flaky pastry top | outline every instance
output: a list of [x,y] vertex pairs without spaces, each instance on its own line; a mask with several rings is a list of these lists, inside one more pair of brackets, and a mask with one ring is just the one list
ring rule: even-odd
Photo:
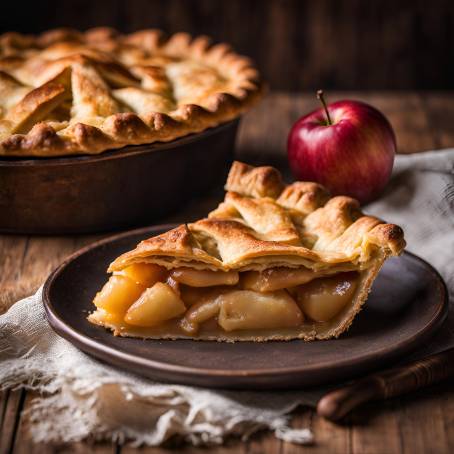
[[230,171],[225,188],[227,192],[224,201],[206,218],[190,224],[184,224],[165,233],[143,241],[133,250],[118,257],[109,267],[109,271],[118,271],[131,264],[139,262],[155,263],[171,268],[183,266],[199,269],[228,270],[259,270],[279,266],[293,267],[304,266],[316,270],[350,263],[360,268],[369,266],[374,259],[383,259],[391,255],[398,255],[405,246],[404,234],[399,226],[385,223],[380,219],[362,214],[358,201],[349,197],[341,196],[331,197],[323,186],[310,182],[296,182],[284,186],[280,173],[272,167],[254,167],[235,161]]
[[221,124],[237,117],[259,98],[262,88],[258,73],[248,58],[235,54],[227,44],[212,45],[206,36],[192,37],[185,33],[177,33],[167,38],[158,30],[144,30],[124,36],[111,28],[97,28],[82,32],[66,29],[52,30],[36,36],[7,33],[0,36],[0,156],[52,156],[83,153],[93,154],[127,145],[168,141]]

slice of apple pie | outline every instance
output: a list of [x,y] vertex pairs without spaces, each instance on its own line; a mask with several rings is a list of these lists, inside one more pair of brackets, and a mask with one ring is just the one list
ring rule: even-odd
[[188,338],[202,340],[234,341],[247,340],[255,341],[300,339],[309,340],[336,337],[347,330],[364,303],[376,276],[387,257],[399,254],[405,246],[402,229],[373,217],[363,215],[356,200],[342,196],[330,198],[325,188],[315,183],[299,182],[284,186],[279,172],[271,167],[254,167],[235,161],[228,176],[225,200],[206,218],[190,224],[185,224],[158,236],[142,241],[135,249],[120,256],[109,267],[112,276],[94,299],[95,310],[88,318],[90,322],[109,328],[117,335],[165,339]]

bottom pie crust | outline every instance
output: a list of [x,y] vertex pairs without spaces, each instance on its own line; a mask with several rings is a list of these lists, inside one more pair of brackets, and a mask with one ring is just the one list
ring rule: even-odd
[[301,326],[293,328],[249,330],[225,331],[218,325],[214,318],[200,325],[200,331],[195,335],[185,335],[179,326],[179,319],[174,319],[164,323],[160,327],[146,328],[111,322],[106,319],[105,311],[98,309],[88,316],[88,321],[112,330],[115,335],[126,337],[134,337],[146,339],[167,339],[171,340],[182,339],[228,342],[245,341],[263,342],[268,341],[288,341],[294,339],[301,339],[307,341],[337,337],[349,328],[353,320],[364,304],[370,291],[373,282],[384,262],[384,258],[376,258],[367,269],[360,271],[355,293],[351,301],[338,315],[326,322],[316,322],[306,319]]

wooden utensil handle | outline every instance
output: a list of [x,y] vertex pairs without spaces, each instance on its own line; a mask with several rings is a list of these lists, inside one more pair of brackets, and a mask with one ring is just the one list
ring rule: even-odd
[[454,348],[445,351],[400,367],[393,368],[361,379],[352,384],[331,392],[322,397],[317,406],[317,413],[322,416],[332,421],[339,421],[352,410],[363,403],[372,400],[385,399],[407,393],[441,381],[454,376]]

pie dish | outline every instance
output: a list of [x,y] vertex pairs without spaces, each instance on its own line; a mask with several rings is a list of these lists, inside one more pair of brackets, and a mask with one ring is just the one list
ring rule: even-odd
[[113,261],[108,270],[113,274],[94,300],[96,310],[87,317],[90,322],[109,328],[117,335],[147,338],[183,338],[224,341],[256,341],[301,339],[310,340],[336,337],[347,330],[364,303],[374,280],[387,257],[400,254],[405,246],[402,228],[362,214],[356,200],[343,196],[331,197],[323,186],[309,182],[298,182],[285,186],[278,171],[271,167],[254,167],[235,161],[227,178],[225,199],[208,217],[191,224],[184,224],[167,232],[143,241],[133,250],[125,253]]
[[57,156],[73,154],[96,154],[104,151],[129,145],[171,141],[191,133],[196,133],[236,118],[260,97],[262,88],[258,73],[249,60],[235,53],[225,44],[212,45],[207,37],[201,36],[194,38],[185,33],[177,33],[165,39],[159,30],[143,30],[126,36],[108,28],[97,28],[83,32],[64,29],[52,30],[37,36],[8,33],[0,36],[0,156]]

